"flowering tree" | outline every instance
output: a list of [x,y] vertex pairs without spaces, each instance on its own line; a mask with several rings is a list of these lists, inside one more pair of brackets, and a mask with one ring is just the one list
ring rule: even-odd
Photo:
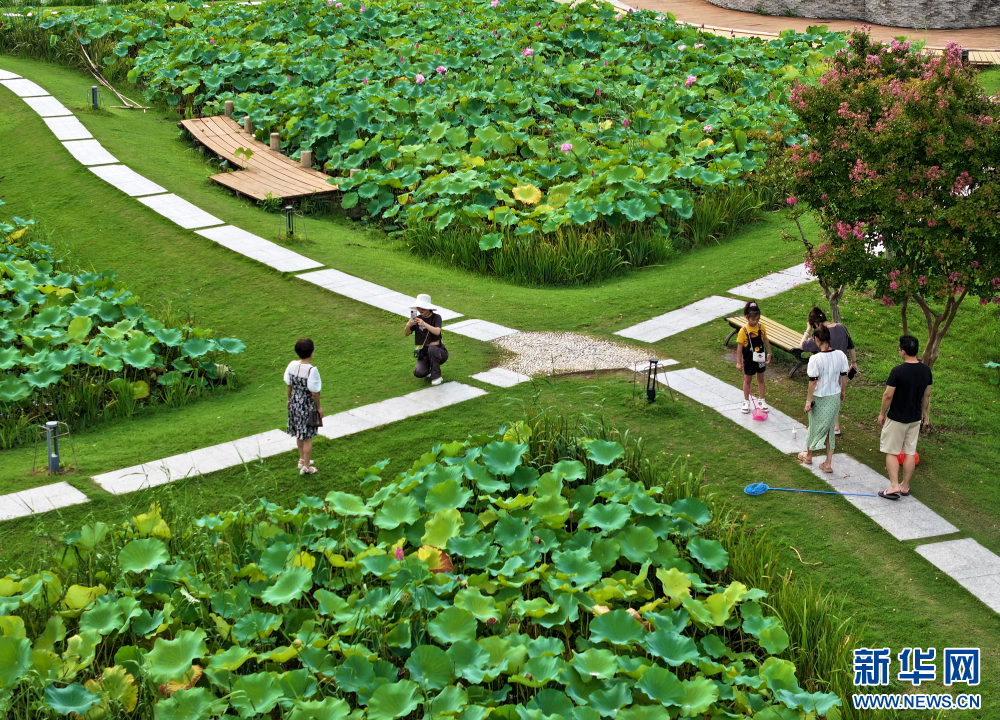
[[865,31],[856,31],[816,86],[797,85],[790,98],[803,123],[808,139],[790,150],[794,203],[804,202],[819,213],[822,236],[815,246],[807,242],[807,265],[831,287],[842,284],[873,290],[887,307],[900,303],[904,327],[907,331],[907,308],[911,299],[925,315],[927,334],[922,361],[931,366],[937,358],[940,344],[966,297],[1000,304],[1000,117],[1000,108],[986,100],[974,70],[963,66],[961,48],[951,44],[944,56],[930,57],[915,53],[906,42],[893,41],[890,45],[872,42]]

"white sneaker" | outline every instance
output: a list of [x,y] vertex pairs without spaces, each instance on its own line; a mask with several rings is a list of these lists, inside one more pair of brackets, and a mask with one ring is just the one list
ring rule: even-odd
[[439,377],[439,378],[432,380],[431,383],[432,386],[436,386],[442,384],[443,380],[443,378]]
[[759,409],[765,412],[767,412],[769,409],[764,399],[759,399],[758,405]]
[[742,405],[741,412],[745,414],[751,413],[750,412],[750,405],[749,401],[744,401]]

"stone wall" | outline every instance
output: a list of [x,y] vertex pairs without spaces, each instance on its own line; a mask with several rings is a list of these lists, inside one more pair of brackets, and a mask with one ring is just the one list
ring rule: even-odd
[[[713,4],[721,7],[748,12],[764,12],[770,15],[791,15],[807,18],[846,19],[883,25],[924,29],[952,29],[1000,26],[1000,0],[707,0]],[[1000,46],[999,32],[996,45]]]

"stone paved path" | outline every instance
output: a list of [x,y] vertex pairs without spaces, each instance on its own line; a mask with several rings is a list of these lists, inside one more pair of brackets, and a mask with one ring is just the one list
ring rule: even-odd
[[6,495],[0,496],[0,521],[17,518],[78,504],[87,503],[88,497],[65,481],[52,484],[33,488]]
[[720,296],[711,296],[614,333],[620,336],[649,343],[656,342],[665,338],[742,309],[746,301]]
[[745,284],[732,288],[727,291],[732,294],[757,300],[780,294],[800,285],[817,280],[807,269],[803,263],[763,277]]
[[[408,318],[414,302],[413,297],[397,292],[335,269],[327,269],[296,276],[298,278],[358,301]],[[443,321],[461,317],[461,314],[438,306],[437,311]]]
[[916,551],[936,567],[950,576],[985,604],[996,612],[1000,613],[1000,556],[993,553],[971,538],[955,540],[917,546]]
[[[252,462],[264,458],[296,450],[296,441],[284,431],[275,429],[237,440],[94,476],[93,480],[109,493],[123,494]],[[319,432],[323,437],[334,439],[435,410],[487,394],[485,390],[456,382],[449,382],[394,398],[360,407],[324,418],[324,425]]]

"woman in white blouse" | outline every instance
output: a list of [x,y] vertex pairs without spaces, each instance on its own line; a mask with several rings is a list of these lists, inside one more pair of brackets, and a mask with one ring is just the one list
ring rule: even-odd
[[803,464],[811,464],[814,451],[826,449],[826,461],[818,466],[825,472],[832,473],[832,459],[835,446],[835,429],[840,408],[843,401],[849,367],[847,356],[840,350],[831,348],[831,330],[824,325],[815,329],[814,338],[820,352],[810,356],[807,368],[809,383],[805,409],[809,419],[809,425],[806,443],[807,449],[797,456]]
[[311,364],[315,346],[311,339],[304,338],[298,340],[295,345],[295,351],[300,359],[291,361],[285,371],[284,377],[287,387],[287,396],[288,420],[287,433],[296,438],[299,452],[298,466],[301,475],[312,474],[318,471],[311,461],[312,439],[318,432],[318,426],[314,426],[309,419],[315,407],[317,417],[321,420],[322,414],[320,401],[321,381],[319,371]]

